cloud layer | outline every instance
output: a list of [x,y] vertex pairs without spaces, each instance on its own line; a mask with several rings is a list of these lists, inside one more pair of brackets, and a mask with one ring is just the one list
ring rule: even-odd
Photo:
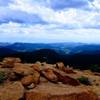
[[94,43],[100,43],[100,0],[60,0],[62,1],[56,0],[4,0],[0,0],[0,41],[3,42],[75,42]]

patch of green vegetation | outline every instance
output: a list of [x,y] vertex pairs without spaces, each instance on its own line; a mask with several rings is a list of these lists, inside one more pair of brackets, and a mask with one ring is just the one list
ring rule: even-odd
[[80,83],[87,85],[91,85],[91,84],[88,78],[84,76],[82,76],[76,79],[79,80]]
[[0,71],[0,83],[2,83],[7,79],[7,75],[4,73],[6,72]]
[[90,70],[96,72],[100,72],[100,66],[98,65],[91,65],[90,68]]

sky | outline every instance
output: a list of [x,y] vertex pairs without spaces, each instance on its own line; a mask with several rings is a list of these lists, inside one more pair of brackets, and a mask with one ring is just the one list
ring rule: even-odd
[[42,42],[46,43],[61,42],[73,42],[92,43],[99,43],[100,45],[100,0],[0,0],[0,42],[21,42],[38,43]]

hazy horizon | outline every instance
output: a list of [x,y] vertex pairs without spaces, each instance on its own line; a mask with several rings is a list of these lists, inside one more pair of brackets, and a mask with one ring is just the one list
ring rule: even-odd
[[100,44],[100,0],[60,0],[62,1],[56,0],[0,0],[0,42],[8,42],[12,43],[17,42],[36,43],[53,43],[70,42],[96,44]]
[[17,42],[0,42],[1,43],[8,43],[12,44],[19,43],[28,43],[35,44],[33,43],[38,44],[45,44],[58,43],[74,43],[87,44],[98,44],[96,43],[88,43],[76,42],[19,42],[15,41]]

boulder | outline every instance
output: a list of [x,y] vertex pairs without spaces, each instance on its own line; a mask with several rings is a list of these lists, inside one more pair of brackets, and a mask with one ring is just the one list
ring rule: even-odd
[[41,65],[37,63],[35,64],[33,64],[32,67],[33,69],[39,72],[41,69]]
[[53,69],[48,68],[42,71],[41,72],[42,75],[47,79],[52,82],[56,82],[57,84],[58,80],[58,79],[56,75],[54,74]]
[[64,67],[64,64],[62,62],[58,62],[57,64],[56,62],[56,68],[60,69],[61,71]]
[[35,70],[39,72],[42,70],[49,68],[51,68],[51,64],[43,63],[39,64],[41,63],[36,63],[31,66],[31,67]]
[[16,82],[12,83],[6,84],[2,86],[0,86],[0,100],[18,100],[23,97],[24,93],[24,88],[20,82]]
[[68,84],[73,86],[77,86],[80,85],[80,82],[77,80],[71,77],[66,75],[67,76],[62,75],[59,73],[55,71],[54,72],[57,76],[58,77],[58,81],[63,83],[64,84]]
[[15,72],[15,73],[23,76],[28,75],[30,75],[34,73],[34,69],[28,66],[28,64],[19,64],[21,63],[17,64],[19,63],[15,64],[14,69],[13,67],[13,72]]
[[33,83],[33,79],[34,79],[33,75],[30,75],[26,76],[21,79],[21,83],[25,86],[29,85]]
[[24,76],[21,80],[22,84],[26,86],[32,84],[32,83],[37,84],[40,82],[40,73],[36,71],[33,71],[35,72],[31,75]]
[[76,72],[74,72],[72,68],[69,68],[65,67],[61,70],[67,73],[68,74],[73,74],[71,73],[76,74]]
[[2,62],[2,67],[5,68],[10,68],[14,67],[15,62],[16,63],[20,63],[21,62],[20,58],[6,57],[8,58],[4,58]]
[[33,76],[33,80],[34,84],[38,84],[40,81],[40,73],[36,71],[34,71]]

